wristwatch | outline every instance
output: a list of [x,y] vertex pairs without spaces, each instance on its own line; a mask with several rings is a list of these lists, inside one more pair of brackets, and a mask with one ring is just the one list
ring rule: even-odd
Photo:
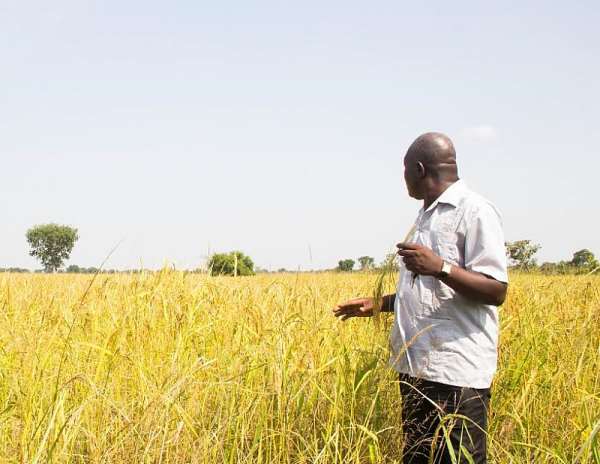
[[449,276],[452,268],[451,264],[445,261],[443,261],[442,267],[440,271],[437,276],[439,279],[444,278]]

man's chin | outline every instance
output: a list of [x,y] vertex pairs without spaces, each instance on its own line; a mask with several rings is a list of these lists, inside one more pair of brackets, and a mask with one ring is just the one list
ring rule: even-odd
[[409,196],[414,199],[418,200],[422,200],[423,198],[423,196],[417,193],[411,192],[409,189],[408,194]]

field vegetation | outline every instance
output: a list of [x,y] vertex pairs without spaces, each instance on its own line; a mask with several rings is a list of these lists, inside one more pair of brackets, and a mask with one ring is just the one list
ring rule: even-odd
[[[387,368],[390,315],[381,314],[379,320],[355,319],[343,323],[332,317],[331,308],[340,301],[356,296],[373,294],[377,275],[364,273],[258,275],[251,277],[216,277],[165,270],[159,273],[80,275],[0,274],[0,462],[29,463],[399,463],[402,451],[401,401],[394,373]],[[500,313],[502,323],[499,372],[493,386],[490,432],[490,455],[492,463],[600,463],[600,277],[513,274],[509,296]]]

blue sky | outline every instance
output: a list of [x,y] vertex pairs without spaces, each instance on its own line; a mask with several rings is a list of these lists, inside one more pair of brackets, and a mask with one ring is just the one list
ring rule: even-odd
[[87,266],[98,265],[115,244],[123,240],[107,264],[111,267],[159,266],[169,261],[184,269],[198,266],[208,251],[244,250],[263,268],[332,268],[341,258],[371,255],[380,260],[409,229],[420,205],[407,197],[402,176],[402,157],[413,138],[432,129],[450,134],[457,148],[461,174],[470,186],[495,202],[503,212],[507,240],[529,238],[541,244],[540,260],[569,259],[574,251],[585,247],[600,255],[598,191],[599,175],[600,65],[599,2],[338,2],[67,1],[39,2],[0,0],[0,60],[0,196],[2,200],[0,266],[38,266],[28,255],[24,233],[33,224],[53,221],[77,226],[81,236],[69,262]]

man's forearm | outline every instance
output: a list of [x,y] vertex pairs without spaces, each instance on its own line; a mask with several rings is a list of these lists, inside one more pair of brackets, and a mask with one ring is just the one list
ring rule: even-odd
[[394,305],[396,296],[395,292],[394,294],[390,294],[383,296],[382,300],[381,311],[382,312],[394,312]]
[[[499,306],[503,303],[506,295],[507,285],[503,283],[479,273],[469,271],[454,265],[449,276],[440,280],[449,286],[458,293],[470,299],[487,304]],[[394,308],[396,293],[383,296],[381,304],[381,312],[394,312]]]
[[457,266],[453,266],[449,276],[439,279],[458,293],[470,299],[486,304],[500,306],[504,301],[507,289],[507,284],[498,281],[492,278],[476,272],[472,272]]

